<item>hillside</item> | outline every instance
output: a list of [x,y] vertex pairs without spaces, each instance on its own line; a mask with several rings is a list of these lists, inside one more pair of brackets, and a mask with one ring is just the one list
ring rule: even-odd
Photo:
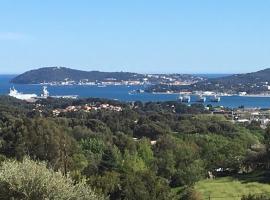
[[190,85],[180,86],[161,84],[156,85],[152,86],[147,89],[148,92],[163,92],[170,91],[174,92],[189,91],[206,91],[225,92],[233,94],[240,92],[246,92],[249,94],[254,94],[265,93],[269,91],[270,85],[270,68],[262,70],[255,72],[242,74],[238,74],[227,76],[215,78],[211,78],[201,81],[195,83]]
[[230,91],[235,92],[241,92],[254,93],[263,92],[268,90],[268,86],[270,82],[270,68],[262,70],[256,72],[241,74],[237,74],[229,76],[218,78],[210,79],[206,81],[203,81],[193,85],[193,89],[202,90],[221,90],[226,92]]
[[191,84],[205,79],[197,76],[186,74],[142,74],[127,72],[111,72],[89,71],[84,71],[78,70],[62,67],[49,67],[28,71],[14,78],[11,82],[17,84],[29,84],[52,83],[57,84],[65,82],[71,84],[81,84],[98,83],[105,82],[108,84],[113,84],[117,82],[118,84],[122,84],[122,82],[129,82],[132,84],[143,84],[147,83],[154,84],[164,83],[169,84],[173,84],[181,82],[189,83]]
[[21,84],[37,84],[45,82],[59,82],[67,80],[72,81],[78,82],[81,80],[88,79],[86,80],[94,82],[97,81],[103,81],[107,79],[113,79],[117,81],[122,80],[133,80],[143,78],[144,76],[139,74],[126,72],[111,72],[89,71],[84,71],[78,70],[62,67],[45,67],[47,68],[42,68],[34,70],[28,71],[18,76],[11,80],[12,83]]

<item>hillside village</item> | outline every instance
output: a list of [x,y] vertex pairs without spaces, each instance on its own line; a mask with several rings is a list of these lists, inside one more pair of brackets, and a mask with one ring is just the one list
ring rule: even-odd
[[54,116],[58,116],[60,113],[75,112],[81,111],[86,112],[101,110],[113,111],[118,112],[122,111],[122,107],[118,106],[114,106],[109,104],[96,104],[92,105],[86,104],[82,106],[69,106],[64,109],[55,109],[52,111]]

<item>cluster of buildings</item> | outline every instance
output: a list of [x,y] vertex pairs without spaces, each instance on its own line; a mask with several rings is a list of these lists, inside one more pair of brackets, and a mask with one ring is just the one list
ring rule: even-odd
[[182,85],[190,85],[196,83],[196,82],[204,80],[202,77],[192,76],[193,75],[177,74],[147,74],[147,76],[150,82],[153,83],[158,84],[173,85],[177,86]]
[[226,117],[227,119],[231,119],[233,123],[250,123],[253,121],[259,122],[261,127],[262,128],[266,128],[267,126],[270,122],[270,109],[266,109],[250,108],[241,108],[230,110],[221,108],[217,108],[212,111],[212,114],[217,115],[222,115]]
[[119,81],[111,79],[110,79],[103,81],[90,81],[87,79],[83,79],[78,82],[69,80],[68,80],[56,82],[51,82],[47,83],[45,82],[40,84],[45,85],[83,85],[98,86],[102,86],[119,85],[140,85],[151,84],[146,80],[141,81],[139,80],[133,80],[123,81],[125,80]]
[[135,73],[134,77],[127,79],[120,80],[115,78],[106,78],[98,80],[96,80],[82,79],[77,81],[71,80],[67,78],[61,81],[43,82],[39,84],[46,85],[88,85],[99,86],[120,85],[125,85],[129,86],[134,85],[142,85],[159,84],[180,85],[189,85],[205,79],[199,77],[190,75],[178,74],[148,74],[136,75]]
[[255,121],[259,122],[262,128],[266,128],[270,121],[270,110],[268,109],[263,110],[261,109],[252,108],[248,109],[238,109],[235,111],[234,112],[233,118],[234,122],[243,123],[250,123],[253,121]]
[[86,104],[82,106],[69,106],[64,109],[55,109],[53,110],[53,114],[54,116],[58,116],[60,113],[75,112],[82,111],[87,112],[101,110],[107,110],[111,111],[120,112],[122,111],[122,107],[118,106],[116,106],[108,104],[98,104],[92,105]]

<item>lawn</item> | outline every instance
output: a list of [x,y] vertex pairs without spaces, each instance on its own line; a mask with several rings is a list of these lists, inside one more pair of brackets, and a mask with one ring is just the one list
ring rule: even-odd
[[270,196],[270,186],[269,173],[263,172],[257,172],[252,174],[246,175],[241,175],[233,177],[227,177],[217,178],[213,180],[203,180],[199,182],[195,185],[195,189],[202,194],[205,199],[209,199],[209,195],[211,200],[219,199],[222,200],[240,200],[242,195],[251,194],[268,193]]

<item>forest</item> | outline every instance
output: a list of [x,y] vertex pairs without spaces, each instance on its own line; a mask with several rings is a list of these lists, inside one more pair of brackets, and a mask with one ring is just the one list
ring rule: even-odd
[[[13,188],[12,184],[17,185],[31,178],[30,183],[38,185],[43,177],[51,176],[53,180],[64,180],[59,185],[65,185],[66,190],[56,193],[66,195],[70,191],[75,191],[70,199],[82,199],[139,200],[162,200],[173,199],[178,200],[201,199],[194,186],[196,182],[214,177],[234,176],[240,173],[250,173],[257,170],[269,170],[270,127],[263,130],[256,121],[249,124],[235,124],[225,117],[220,115],[213,115],[200,104],[194,104],[190,106],[173,101],[167,102],[137,102],[127,103],[103,99],[92,98],[75,100],[67,99],[55,99],[51,98],[40,100],[34,103],[29,103],[4,96],[0,96],[0,199],[43,199],[44,195],[43,190],[36,186],[38,192],[34,195],[29,193],[27,186]],[[122,107],[121,111],[99,109],[87,111],[81,110],[62,112],[55,116],[53,110],[58,109],[64,109],[71,106],[108,104]],[[31,168],[40,173],[40,179],[29,174],[26,179],[21,174]],[[264,199],[252,195],[243,197],[242,199]],[[48,199],[68,199],[54,196]],[[11,177],[21,181],[15,182]],[[42,183],[50,185],[50,181]],[[10,176],[2,176],[10,173]]]

